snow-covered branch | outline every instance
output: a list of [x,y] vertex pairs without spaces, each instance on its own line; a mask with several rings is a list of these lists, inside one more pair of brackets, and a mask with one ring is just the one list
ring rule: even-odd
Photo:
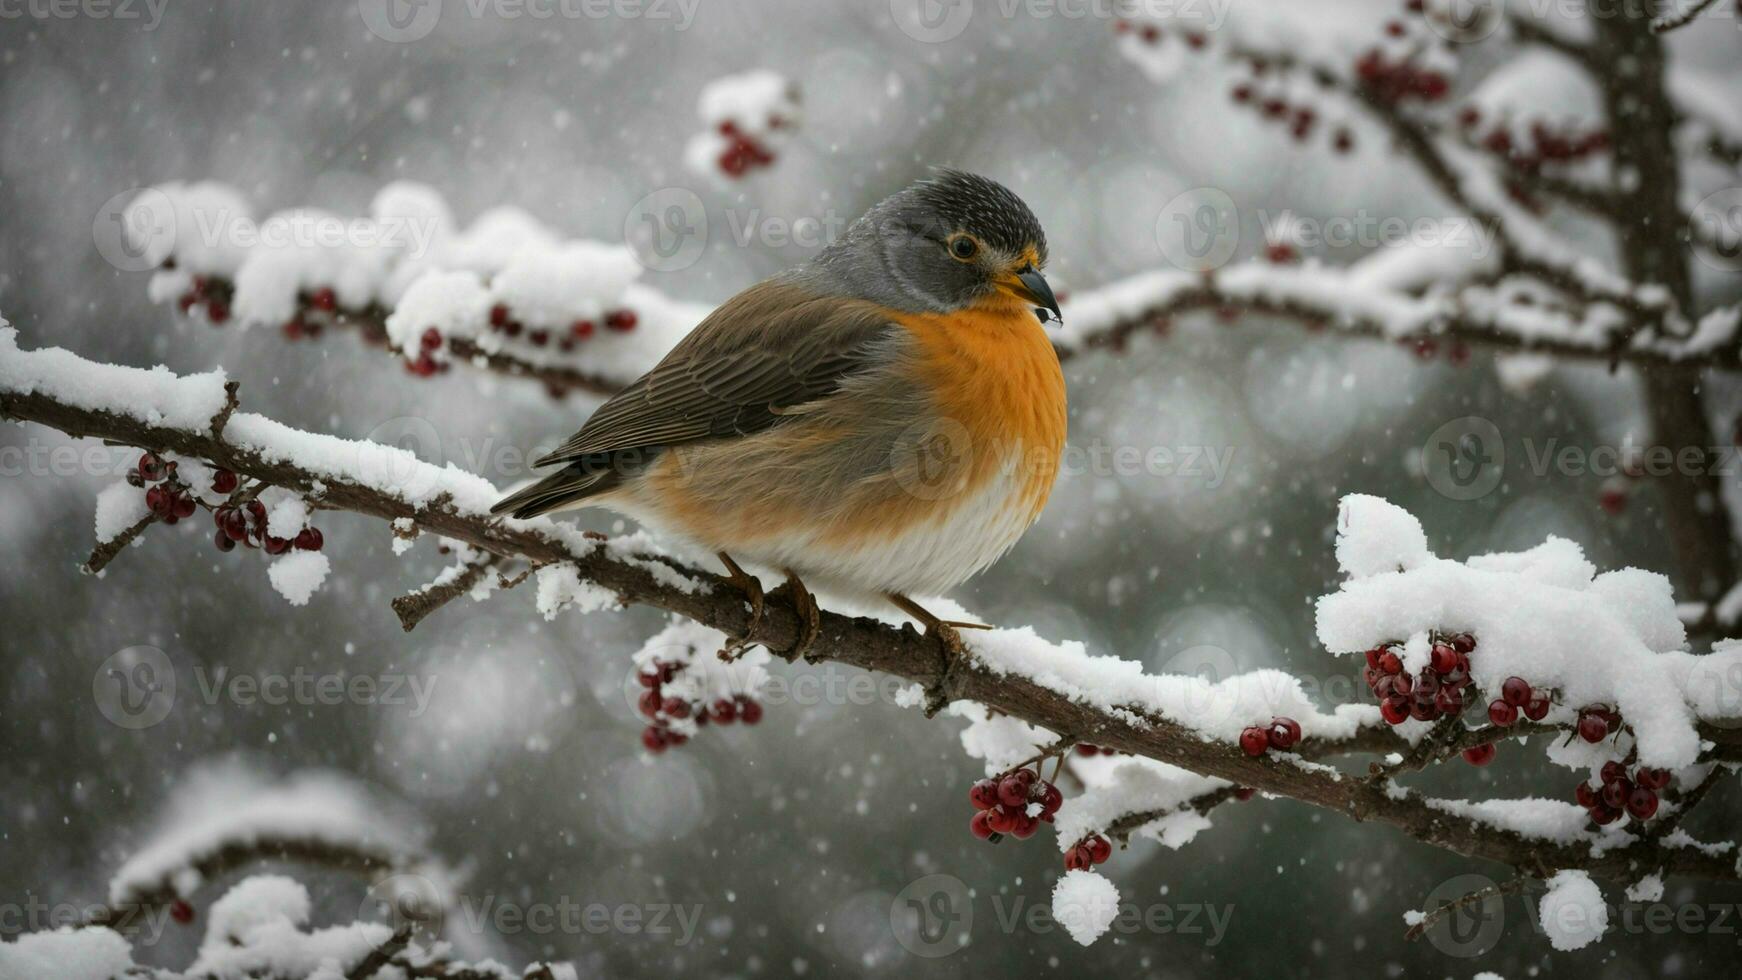
[[[963,744],[996,774],[1078,742],[1119,750],[1120,756],[1074,761],[1088,789],[1057,812],[1061,850],[1102,831],[1130,832],[1130,820],[1177,847],[1204,825],[1204,794],[1237,786],[1391,826],[1435,846],[1525,869],[1575,869],[1622,879],[1649,871],[1728,879],[1742,877],[1734,844],[1702,844],[1681,832],[1658,839],[1610,825],[1623,810],[1544,800],[1469,802],[1424,798],[1389,777],[1363,778],[1320,762],[1349,753],[1407,754],[1432,732],[1449,731],[1479,690],[1494,698],[1519,675],[1531,678],[1518,704],[1567,740],[1549,757],[1584,771],[1621,764],[1640,787],[1701,779],[1735,754],[1734,731],[1714,723],[1742,716],[1734,675],[1742,672],[1742,649],[1729,647],[1703,658],[1687,653],[1665,579],[1631,570],[1598,576],[1570,543],[1555,541],[1521,555],[1448,562],[1429,555],[1421,529],[1407,514],[1370,498],[1352,498],[1340,519],[1339,559],[1351,581],[1320,601],[1320,639],[1334,652],[1368,651],[1367,677],[1381,703],[1322,709],[1306,698],[1300,680],[1274,670],[1219,680],[1145,673],[1139,663],[1089,655],[1080,643],[1046,641],[1029,629],[1002,629],[970,637],[966,662],[955,662],[935,640],[885,620],[826,611],[812,656],[908,679],[971,720]],[[320,509],[349,511],[392,522],[401,539],[422,530],[469,548],[455,576],[484,553],[538,568],[540,611],[645,603],[693,621],[717,642],[752,628],[747,602],[723,577],[684,564],[641,536],[605,541],[549,519],[512,522],[487,515],[498,490],[477,476],[419,461],[401,450],[298,431],[229,405],[232,392],[220,373],[187,377],[93,363],[61,350],[21,351],[10,329],[0,330],[0,414],[143,449],[188,471],[202,463],[284,491]],[[804,627],[793,609],[773,601],[753,638],[771,651],[792,650]],[[1449,742],[1477,765],[1492,757],[1493,738],[1529,736],[1544,729],[1527,727]],[[268,534],[289,531],[281,523],[282,502],[267,512]],[[642,663],[656,685],[679,665]],[[1594,715],[1610,720],[1596,741],[1587,733]],[[1447,643],[1460,644],[1455,664],[1439,662]]]

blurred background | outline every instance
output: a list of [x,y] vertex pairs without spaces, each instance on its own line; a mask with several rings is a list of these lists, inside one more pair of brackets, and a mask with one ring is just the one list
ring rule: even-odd
[[[509,961],[568,957],[588,976],[1005,975],[1077,970],[1160,977],[1533,974],[1552,967],[1525,898],[1508,899],[1504,941],[1474,957],[1404,940],[1402,913],[1460,873],[1507,873],[1285,801],[1230,805],[1183,851],[1141,842],[1106,866],[1128,902],[1170,908],[1170,925],[1114,934],[1085,951],[1062,931],[1005,919],[1047,902],[1061,863],[1048,835],[991,848],[968,835],[966,789],[979,774],[945,719],[925,723],[833,665],[775,668],[837,693],[772,707],[760,727],[716,730],[656,759],[640,752],[626,658],[662,621],[648,609],[541,620],[521,593],[450,606],[405,635],[386,604],[442,567],[427,544],[400,558],[381,524],[341,513],[320,519],[335,576],[305,609],[291,610],[254,566],[214,554],[204,525],[155,532],[95,581],[76,572],[90,545],[93,494],[114,478],[11,466],[0,481],[0,641],[6,669],[0,708],[0,900],[98,901],[114,868],[157,830],[178,790],[216,770],[271,777],[314,767],[341,771],[401,800],[431,828],[433,849],[470,873],[467,892],[515,901],[699,906],[693,936],[481,929],[471,939]],[[359,439],[407,416],[432,422],[447,460],[487,476],[494,447],[543,444],[576,428],[594,403],[466,370],[422,382],[348,335],[289,345],[270,330],[211,329],[147,302],[144,273],[118,272],[93,249],[92,223],[114,195],[165,180],[217,179],[238,186],[261,214],[299,204],[359,215],[383,183],[406,178],[434,186],[464,222],[492,205],[519,205],[564,234],[619,242],[634,202],[662,187],[694,189],[716,230],[695,265],[642,280],[675,296],[712,303],[816,250],[730,230],[770,217],[842,223],[939,164],[987,173],[1023,194],[1049,232],[1054,286],[1075,292],[1164,263],[1156,217],[1183,190],[1214,185],[1240,205],[1243,256],[1263,250],[1263,214],[1447,216],[1425,185],[1357,118],[1353,154],[1300,145],[1227,102],[1228,77],[1209,60],[1156,81],[1119,52],[1111,13],[1089,4],[1074,17],[984,3],[959,33],[935,43],[912,36],[890,2],[672,0],[598,15],[449,1],[427,36],[393,42],[370,28],[370,3],[202,3],[171,0],[155,14],[140,1],[133,19],[5,15],[0,22],[0,308],[27,346],[57,345],[119,364],[230,371],[250,408],[294,425]],[[1552,533],[1578,542],[1597,566],[1675,570],[1652,490],[1588,474],[1536,473],[1518,450],[1495,491],[1470,502],[1441,496],[1419,475],[1422,446],[1448,420],[1480,414],[1517,445],[1617,446],[1647,438],[1633,373],[1557,365],[1527,387],[1504,384],[1484,351],[1462,366],[1383,342],[1349,341],[1249,319],[1232,328],[1205,320],[1068,364],[1073,446],[1153,446],[1207,455],[1196,473],[1067,472],[1040,523],[1011,555],[957,594],[976,614],[1166,669],[1283,667],[1315,681],[1328,705],[1355,695],[1355,669],[1316,645],[1310,602],[1339,581],[1330,548],[1339,495],[1379,493],[1421,516],[1437,551],[1453,557],[1533,546]],[[773,167],[738,181],[710,180],[683,165],[704,84],[758,66],[782,72],[802,89],[804,118]],[[1601,977],[1734,975],[1739,915],[1728,929],[1639,928],[1553,961],[1552,970]],[[217,672],[287,675],[296,672],[420,679],[428,704],[270,705],[199,696],[191,680]],[[142,644],[165,651],[189,692],[161,724],[131,731],[107,722],[92,700],[93,674],[112,653]],[[890,905],[914,881],[938,872],[961,879],[973,900],[969,942],[951,956],[912,953],[890,927]],[[1420,785],[1458,795],[1560,795],[1566,773],[1505,749],[1493,767],[1425,773]],[[1737,81],[1736,21],[1675,36],[1675,57]],[[1347,0],[1313,7],[1318,27],[1369,39],[1398,4]],[[354,917],[364,883],[316,875],[317,923]],[[1664,903],[1712,908],[1742,901],[1742,889],[1671,882]],[[164,966],[187,963],[196,935],[176,930],[137,955]],[[35,452],[66,441],[46,428],[5,426],[0,445]],[[1700,819],[1735,825],[1737,801],[1720,793]],[[1737,281],[1701,270],[1701,295],[1735,297]]]

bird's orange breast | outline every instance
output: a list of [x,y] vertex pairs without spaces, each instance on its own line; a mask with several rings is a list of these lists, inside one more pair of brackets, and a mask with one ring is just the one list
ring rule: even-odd
[[934,397],[939,415],[962,425],[975,455],[969,483],[976,486],[1016,465],[1023,477],[1021,500],[1030,510],[1030,520],[1039,516],[1053,486],[1065,440],[1067,426],[1065,385],[1057,354],[1029,304],[1000,292],[970,308],[946,314],[898,314],[893,318],[917,340],[919,381]]

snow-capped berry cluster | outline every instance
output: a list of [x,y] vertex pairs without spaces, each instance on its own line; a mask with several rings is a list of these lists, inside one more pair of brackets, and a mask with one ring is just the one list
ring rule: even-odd
[[329,286],[321,286],[316,288],[299,292],[297,310],[281,326],[281,332],[287,340],[316,339],[322,334],[326,320],[336,315],[340,309],[336,290]]
[[1255,757],[1262,755],[1272,748],[1285,751],[1291,749],[1301,738],[1301,726],[1292,718],[1279,716],[1273,718],[1267,726],[1249,726],[1242,731],[1239,737],[1239,745],[1246,755]]
[[1500,690],[1500,696],[1490,701],[1487,711],[1490,721],[1497,726],[1510,727],[1517,722],[1521,714],[1530,721],[1540,721],[1545,718],[1551,706],[1551,700],[1547,693],[1535,690],[1527,680],[1517,676],[1510,676],[1503,681]]
[[[236,503],[225,502],[214,505],[201,500],[200,492],[179,475],[179,463],[146,451],[125,477],[129,485],[145,488],[145,505],[155,518],[170,526],[190,517],[203,505],[211,509],[215,526],[214,545],[219,551],[230,552],[239,544],[276,556],[290,550],[321,551],[325,540],[319,529],[304,521],[296,532],[284,538],[270,534],[267,507],[258,498]],[[241,481],[232,470],[211,466],[207,485],[212,494],[227,497],[235,493]]]
[[127,473],[126,480],[132,486],[145,488],[145,503],[150,512],[161,522],[172,525],[193,515],[197,509],[197,500],[192,490],[177,474],[178,463],[173,460],[164,460],[154,453],[148,452],[140,457],[135,467]]
[[[206,321],[213,326],[221,326],[231,318],[230,305],[233,293],[228,283],[202,275],[194,275],[188,281],[188,288],[176,297],[176,309],[184,315],[191,315],[196,307],[201,311]],[[173,271],[175,267],[174,259],[168,259],[162,264],[165,271]]]
[[697,110],[707,130],[693,137],[685,152],[690,167],[699,173],[716,174],[735,180],[772,165],[776,160],[778,144],[797,124],[801,97],[797,86],[783,76],[769,70],[756,70],[716,80],[702,89]]
[[1395,642],[1367,650],[1363,678],[1380,704],[1381,715],[1387,724],[1398,725],[1411,718],[1426,722],[1460,714],[1465,704],[1465,690],[1471,683],[1469,655],[1475,648],[1475,639],[1468,634],[1460,633],[1435,638],[1430,651],[1429,663],[1413,676],[1405,671]]
[[281,537],[270,534],[267,508],[256,498],[239,505],[222,505],[213,509],[213,518],[217,531],[213,541],[218,550],[228,552],[240,544],[248,548],[257,548],[269,555],[280,555],[292,549],[303,551],[320,551],[324,545],[324,536],[319,529],[307,523],[292,537]]
[[1098,755],[1115,756],[1124,754],[1119,750],[1087,743],[1078,743],[1074,748],[1075,754],[1085,757],[1093,757]]
[[1055,785],[1041,778],[1036,770],[1019,768],[998,777],[979,780],[970,789],[969,798],[976,811],[970,821],[970,830],[976,837],[996,842],[1007,834],[1023,840],[1032,836],[1043,822],[1051,824],[1063,801],[1062,794]]
[[1603,764],[1599,773],[1600,785],[1593,787],[1588,780],[1582,780],[1575,787],[1575,798],[1580,805],[1586,808],[1593,822],[1600,826],[1610,825],[1625,815],[1642,822],[1651,819],[1656,813],[1660,804],[1659,791],[1668,786],[1671,778],[1668,771],[1640,766],[1630,776],[1624,763],[1612,760]]
[[1064,864],[1067,870],[1087,870],[1110,859],[1112,852],[1111,843],[1101,834],[1092,834],[1065,851]]
[[644,689],[637,702],[638,710],[651,721],[643,730],[641,740],[646,749],[657,754],[668,748],[685,744],[690,736],[672,726],[674,722],[687,720],[697,727],[711,722],[723,725],[737,722],[755,726],[762,718],[764,709],[759,702],[741,694],[728,698],[717,698],[708,703],[667,693],[665,687],[677,678],[689,664],[657,659],[637,673],[637,680]]

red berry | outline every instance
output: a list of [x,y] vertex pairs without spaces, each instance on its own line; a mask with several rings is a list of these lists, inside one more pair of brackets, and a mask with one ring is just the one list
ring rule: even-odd
[[1049,782],[1042,791],[1040,799],[1043,814],[1054,814],[1061,808],[1063,801],[1062,792]]
[[1635,779],[1636,783],[1647,788],[1655,790],[1664,788],[1670,783],[1670,774],[1667,770],[1642,767],[1635,772]]
[[218,550],[222,552],[227,552],[235,549],[235,541],[221,530],[214,532],[214,542]]
[[1243,83],[1235,86],[1231,92],[1231,98],[1238,103],[1246,103],[1250,102],[1253,96],[1253,87],[1249,84]]
[[970,832],[979,839],[988,839],[993,833],[987,812],[982,810],[975,813],[970,820]]
[[1017,822],[1011,833],[1019,840],[1026,839],[1032,836],[1038,829],[1040,825],[1040,820],[1021,812],[1017,817]]
[[970,789],[970,801],[977,810],[987,810],[999,803],[998,788],[998,783],[990,778],[977,781]]
[[1411,717],[1421,721],[1434,721],[1440,717],[1440,713],[1431,699],[1423,700],[1418,698],[1410,700],[1409,711]]
[[267,534],[264,539],[262,545],[263,550],[268,554],[276,555],[281,554],[289,549],[291,543],[289,539],[277,537]]
[[215,299],[207,301],[207,317],[214,324],[221,324],[228,321],[230,317],[230,310],[226,302]]
[[1430,655],[1430,666],[1436,672],[1442,675],[1452,672],[1457,667],[1457,652],[1449,645],[1445,643],[1436,643],[1432,648]]
[[1002,806],[998,806],[986,811],[989,825],[994,832],[1002,834],[1009,834],[1014,832],[1018,821],[1015,811]]
[[1474,637],[1467,633],[1459,633],[1449,638],[1450,644],[1457,653],[1465,655],[1473,651],[1476,645]]
[[186,519],[192,516],[197,511],[197,506],[192,496],[185,492],[173,494],[171,503],[173,515],[178,519]]
[[1602,510],[1611,515],[1618,515],[1625,510],[1628,499],[1626,492],[1619,488],[1609,488],[1601,491],[1598,502]]
[[1414,690],[1414,680],[1412,676],[1406,673],[1398,673],[1392,677],[1391,686],[1394,693],[1401,696],[1410,695]]
[[294,540],[295,547],[300,550],[309,551],[320,551],[324,543],[324,537],[318,529],[311,526],[300,531]]
[[218,468],[213,470],[212,485],[214,492],[222,494],[228,494],[234,491],[239,484],[239,480],[236,474],[226,468]]
[[1383,673],[1397,675],[1402,671],[1402,663],[1399,657],[1394,653],[1387,651],[1381,656],[1379,666]]
[[1444,715],[1457,715],[1461,713],[1464,707],[1462,692],[1456,688],[1444,685],[1434,696],[1435,708]]
[[180,924],[185,925],[191,923],[196,915],[193,908],[186,900],[177,899],[170,905],[170,914],[173,920]]
[[1396,37],[1402,37],[1405,32],[1405,28],[1402,23],[1394,20],[1386,23],[1385,27],[1385,31],[1389,36]]
[[1242,786],[1234,788],[1233,793],[1236,800],[1243,802],[1248,801],[1255,795],[1255,788]]
[[1522,678],[1515,676],[1510,676],[1501,685],[1501,697],[1508,704],[1516,708],[1524,706],[1532,697],[1532,689],[1530,684]]
[[[1381,661],[1383,657],[1388,651],[1385,647],[1376,647],[1365,651],[1365,657],[1368,667],[1376,669],[1380,668]],[[1738,422],[1742,422],[1741,418]]]
[[1354,147],[1354,138],[1352,132],[1345,128],[1339,128],[1336,133],[1333,140],[1333,148],[1340,154],[1348,154]]
[[655,690],[647,690],[640,695],[637,702],[638,709],[643,715],[651,718],[657,715],[662,704],[662,699]]
[[661,708],[662,712],[671,718],[687,718],[691,712],[691,707],[688,702],[680,698],[673,696],[662,699]]
[[1025,768],[1013,771],[1012,775],[1026,786],[1032,786],[1036,781],[1038,777],[1035,771]]
[[999,802],[1010,808],[1018,808],[1025,807],[1028,801],[1028,785],[1013,774],[1004,777],[999,783],[997,789]]
[[1604,783],[1600,794],[1604,803],[1611,807],[1618,808],[1625,807],[1635,788],[1631,781],[1624,778]]
[[1087,757],[1091,757],[1099,754],[1099,748],[1093,744],[1081,743],[1074,748],[1077,755]]
[[1393,697],[1385,700],[1381,705],[1381,714],[1384,721],[1394,726],[1400,724],[1410,716],[1410,708],[1408,699]]
[[198,297],[192,292],[188,292],[180,295],[176,301],[176,305],[179,312],[186,315],[198,301]]
[[1488,705],[1488,713],[1491,723],[1503,727],[1509,727],[1516,723],[1518,715],[1517,708],[1501,699],[1495,699]]
[[1626,777],[1626,768],[1620,761],[1611,760],[1603,764],[1599,772],[1600,781],[1605,784],[1621,780]]
[[1249,756],[1255,757],[1264,754],[1269,747],[1271,741],[1269,733],[1263,728],[1252,726],[1243,730],[1239,737],[1239,743],[1242,750]]
[[1626,800],[1626,809],[1631,816],[1638,820],[1649,820],[1656,812],[1659,805],[1659,797],[1653,790],[1639,785],[1633,789]]
[[426,351],[432,351],[441,348],[443,341],[442,333],[435,327],[431,326],[424,331],[420,338],[420,347]]
[[1089,870],[1094,864],[1090,851],[1085,845],[1079,844],[1069,849],[1066,853],[1064,859],[1064,864],[1067,870]]
[[1491,763],[1497,755],[1497,748],[1492,742],[1466,749],[1461,753],[1464,760],[1473,766],[1482,767]]
[[661,680],[660,674],[656,671],[650,670],[642,670],[637,673],[637,680],[642,687],[649,688],[659,687]]
[[1546,696],[1539,694],[1534,694],[1530,700],[1523,706],[1523,712],[1530,721],[1540,721],[1545,718],[1550,708],[1550,701]]
[[608,329],[619,332],[626,332],[634,329],[638,321],[637,315],[633,310],[627,309],[612,310],[605,316],[605,325]]
[[171,493],[165,486],[155,485],[147,490],[145,498],[148,509],[155,515],[162,519],[173,515],[173,498]]
[[535,346],[542,347],[547,345],[551,336],[548,331],[543,329],[536,329],[528,332],[528,340]]
[[738,706],[738,711],[741,722],[748,726],[756,725],[763,717],[763,707],[759,702],[746,700]]
[[492,328],[499,329],[503,328],[509,323],[509,311],[506,305],[498,303],[492,306],[489,312],[489,324]]
[[137,468],[140,476],[147,482],[155,482],[163,479],[168,469],[160,457],[153,453],[147,452],[140,457]]
[[1091,836],[1084,842],[1084,846],[1088,848],[1090,856],[1094,864],[1100,864],[1109,860],[1112,854],[1112,844],[1104,837],[1097,834]]
[[1576,727],[1577,733],[1581,738],[1590,743],[1596,743],[1602,741],[1608,734],[1608,727],[1602,718],[1592,713],[1580,713]]
[[1267,734],[1271,745],[1279,749],[1287,750],[1297,743],[1301,737],[1301,727],[1295,720],[1285,717],[1278,717],[1273,719]]
[[737,707],[733,701],[723,698],[715,701],[710,709],[713,720],[722,724],[729,724],[736,720],[737,714]]
[[1588,809],[1598,804],[1598,797],[1595,791],[1588,783],[1582,781],[1575,786],[1575,798],[1580,805]]
[[321,287],[313,292],[310,298],[310,304],[320,310],[331,312],[337,308],[337,301],[336,292],[330,287]]
[[642,731],[641,740],[644,747],[649,751],[656,754],[661,753],[667,748],[668,740],[665,730],[655,726],[648,726]]
[[1589,812],[1592,820],[1600,826],[1608,825],[1619,819],[1621,813],[1620,809],[1609,806],[1600,801],[1597,806],[1591,808]]

